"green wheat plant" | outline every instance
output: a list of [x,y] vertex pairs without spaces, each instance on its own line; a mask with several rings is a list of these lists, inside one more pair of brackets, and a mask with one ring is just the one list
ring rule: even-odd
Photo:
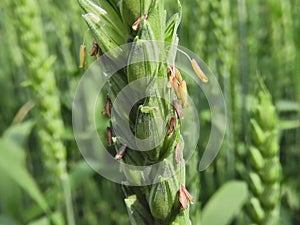
[[[98,56],[100,52],[107,53],[109,60],[117,62],[121,59],[128,61],[128,66],[114,74],[108,81],[108,95],[103,113],[112,119],[111,108],[119,92],[127,85],[146,77],[146,87],[144,91],[146,97],[138,101],[131,110],[129,124],[135,136],[141,140],[149,138],[152,142],[159,144],[145,151],[135,151],[126,145],[122,144],[110,126],[106,128],[108,146],[113,146],[115,150],[114,154],[116,159],[131,165],[144,166],[160,163],[160,167],[152,169],[151,173],[154,178],[154,183],[143,186],[147,178],[140,175],[136,171],[131,171],[125,174],[127,180],[133,181],[139,186],[123,186],[125,201],[131,223],[140,225],[147,224],[190,224],[189,213],[189,202],[194,200],[185,187],[185,169],[182,151],[184,144],[180,128],[181,108],[187,106],[186,96],[187,92],[186,83],[182,78],[179,71],[172,65],[166,63],[170,56],[174,61],[176,54],[171,46],[177,46],[178,42],[177,31],[181,17],[181,6],[179,1],[175,2],[179,11],[167,19],[167,13],[164,7],[164,2],[155,0],[149,1],[132,0],[128,1],[98,1],[97,4],[89,0],[77,0],[86,13],[82,15],[95,39],[90,54]],[[120,46],[126,44],[128,40],[132,41],[128,54],[124,55]],[[158,97],[161,90],[167,90],[167,101]],[[82,67],[84,66],[85,52],[85,47],[81,46]],[[170,81],[163,85],[158,82],[161,77]],[[161,121],[167,121],[165,127],[161,127]],[[136,90],[133,87],[129,95],[133,95]],[[138,149],[143,150],[144,146],[137,144]],[[157,62],[149,62],[154,56]],[[175,102],[173,107],[169,102]],[[157,172],[163,175],[156,176]],[[143,58],[142,62],[138,61]]]

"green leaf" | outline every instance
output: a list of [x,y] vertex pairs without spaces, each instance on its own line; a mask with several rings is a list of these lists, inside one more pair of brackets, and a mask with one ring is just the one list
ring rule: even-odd
[[279,127],[281,130],[285,130],[296,129],[300,127],[300,120],[280,120],[279,123]]
[[231,181],[226,183],[214,194],[206,205],[203,210],[202,216],[202,220],[201,225],[224,225],[229,224],[242,207],[247,200],[248,194],[247,186],[245,182]]
[[289,112],[287,111],[294,112],[292,111],[297,112],[299,112],[300,111],[300,107],[299,103],[293,101],[287,100],[282,100],[277,102],[276,107],[279,112]]
[[15,182],[10,179],[6,174],[5,171],[0,170],[0,200],[1,198],[0,204],[1,212],[5,215],[11,217],[9,218],[14,218],[15,221],[23,221],[23,217],[24,203],[23,192],[21,188],[15,184]]
[[28,172],[25,166],[24,150],[12,141],[8,139],[2,138],[0,140],[0,149],[1,154],[0,161],[0,170],[4,171],[4,173],[16,183],[23,188],[26,193],[34,199],[45,212],[49,211],[48,210],[48,206],[43,196],[33,178]]
[[30,222],[26,225],[48,225],[53,224],[50,221],[50,216],[53,223],[57,225],[61,225],[65,224],[64,219],[62,214],[58,212],[56,212],[50,215],[46,216],[45,216],[36,220]]
[[47,217],[43,217],[39,219],[31,222],[27,224],[30,225],[50,225],[49,219]]
[[20,146],[24,146],[26,142],[34,124],[33,121],[25,121],[27,122],[20,123],[12,126],[5,130],[4,134],[3,135],[4,138],[7,138],[11,140],[15,143],[19,144]]

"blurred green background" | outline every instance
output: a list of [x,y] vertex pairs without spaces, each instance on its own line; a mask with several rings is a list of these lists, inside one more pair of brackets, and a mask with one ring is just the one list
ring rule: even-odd
[[[0,116],[0,224],[7,225],[27,224],[32,225],[60,224],[116,225],[129,224],[121,187],[101,177],[88,167],[77,148],[72,132],[72,103],[77,84],[85,70],[79,68],[79,46],[84,42],[90,50],[93,39],[81,16],[82,12],[76,1],[44,0],[2,0],[0,4],[0,87],[1,93]],[[195,204],[191,206],[191,217],[195,224],[213,225],[232,224],[242,225],[249,223],[244,203],[233,205],[226,215],[217,212],[226,210],[231,200],[237,202],[240,195],[232,182],[237,181],[249,183],[240,172],[240,165],[246,165],[248,161],[239,154],[246,149],[249,142],[249,123],[251,115],[248,110],[257,104],[258,90],[263,81],[271,94],[278,118],[281,172],[280,209],[280,225],[300,225],[300,177],[299,172],[300,148],[300,0],[269,0],[263,1],[229,0],[183,1],[183,17],[179,33],[181,45],[190,49],[203,59],[218,78],[224,93],[228,114],[228,123],[226,136],[220,153],[214,163],[207,170],[200,173],[197,168],[201,154],[206,142],[199,143],[198,150],[189,162],[187,186],[195,197]],[[210,125],[209,109],[204,105],[199,112],[203,141],[208,138]],[[171,12],[175,11],[173,1],[166,0],[166,8]],[[212,217],[219,219],[223,223],[209,222]],[[209,216],[209,207],[217,213],[213,216]],[[88,56],[87,65],[91,64],[95,59]],[[231,192],[225,185],[233,185]],[[196,92],[191,85],[189,92]],[[98,123],[104,124],[104,120]]]

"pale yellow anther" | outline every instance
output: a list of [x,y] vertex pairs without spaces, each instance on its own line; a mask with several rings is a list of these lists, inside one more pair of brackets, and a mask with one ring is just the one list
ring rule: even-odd
[[208,79],[198,64],[195,59],[192,59],[191,62],[193,69],[196,74],[201,80],[202,82],[207,83],[208,81]]

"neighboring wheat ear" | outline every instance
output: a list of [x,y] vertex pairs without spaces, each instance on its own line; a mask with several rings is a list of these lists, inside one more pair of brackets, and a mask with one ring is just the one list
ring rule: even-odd
[[252,222],[259,225],[278,225],[280,218],[279,212],[280,202],[280,194],[281,168],[279,157],[279,130],[278,121],[275,108],[272,102],[271,95],[263,85],[257,96],[257,102],[253,107],[250,113],[251,118],[250,119],[249,129],[250,135],[250,145],[239,148],[238,152],[242,162],[237,164],[237,168],[242,177],[247,181],[250,192],[249,201],[247,205],[246,210]]
[[15,18],[18,23],[17,28],[20,34],[19,40],[23,47],[24,61],[26,65],[27,82],[30,88],[32,98],[35,104],[35,111],[37,120],[36,124],[40,147],[43,155],[42,162],[43,167],[47,175],[43,178],[45,183],[46,190],[50,199],[54,202],[60,202],[64,201],[66,208],[68,220],[70,224],[75,224],[72,205],[71,191],[67,169],[67,155],[66,148],[63,142],[63,138],[65,134],[64,124],[61,117],[61,106],[60,97],[58,93],[55,75],[52,69],[55,62],[55,57],[49,53],[49,49],[44,41],[45,37],[39,4],[36,0],[19,0],[15,3]]

